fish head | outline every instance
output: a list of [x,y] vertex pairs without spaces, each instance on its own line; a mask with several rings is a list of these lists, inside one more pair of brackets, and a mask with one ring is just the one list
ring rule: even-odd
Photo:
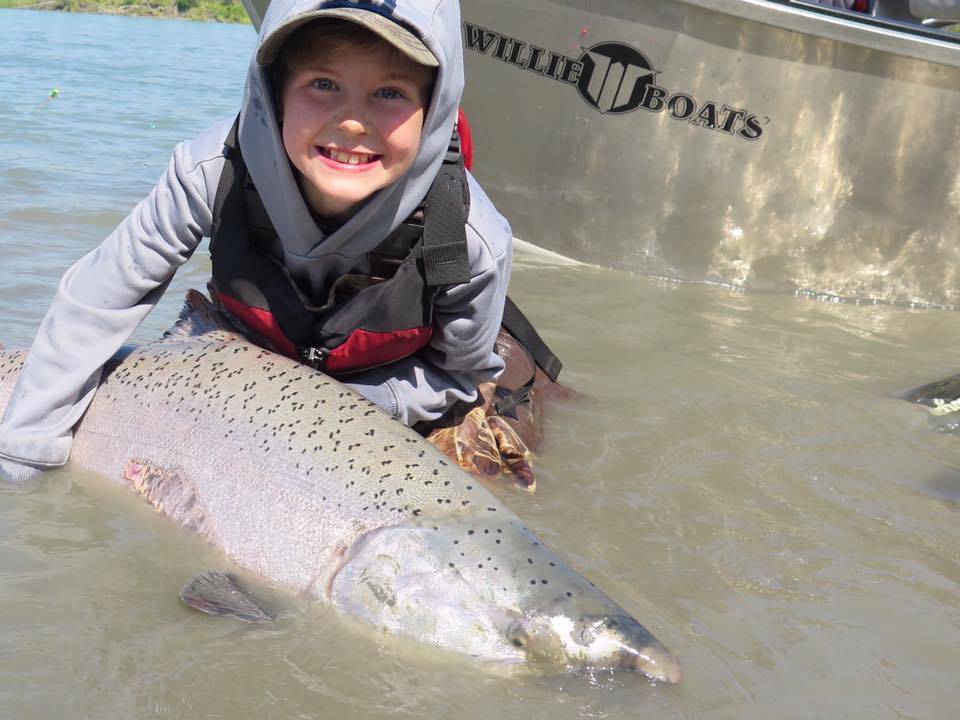
[[555,607],[546,611],[524,613],[505,628],[508,639],[515,647],[523,648],[528,661],[543,665],[611,671],[638,671],[654,680],[671,684],[679,682],[682,676],[679,664],[673,655],[636,620],[621,609],[615,608],[596,614],[583,613],[578,603],[569,603],[567,607]]
[[330,585],[331,600],[341,611],[360,617],[386,633],[404,636],[488,661],[527,665],[536,670],[633,670],[665,683],[677,683],[682,676],[677,660],[642,625],[560,558],[516,519],[496,520],[469,515],[453,519],[381,528],[368,533],[352,547]]

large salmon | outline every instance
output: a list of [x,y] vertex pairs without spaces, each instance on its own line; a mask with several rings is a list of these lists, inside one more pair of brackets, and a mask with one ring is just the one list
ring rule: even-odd
[[[488,660],[559,666],[638,670],[659,681],[677,682],[681,675],[677,661],[644,627],[555,554],[491,493],[428,442],[343,385],[300,364],[257,347],[233,331],[199,293],[191,292],[181,320],[164,338],[138,348],[109,364],[94,400],[76,432],[72,463],[125,483],[163,513],[204,536],[242,566],[309,597],[325,601],[388,632]],[[0,411],[6,405],[24,353],[0,353]]]

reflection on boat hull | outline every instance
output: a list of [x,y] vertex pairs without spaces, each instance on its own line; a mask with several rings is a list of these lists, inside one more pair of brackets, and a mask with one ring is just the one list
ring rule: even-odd
[[627,2],[620,0],[463,0],[468,87],[464,105],[472,121],[477,157],[474,170],[519,237],[577,259],[632,271],[699,280],[715,280],[749,288],[811,291],[842,296],[949,305],[960,304],[960,122],[960,46],[918,28],[919,35],[849,21],[844,14],[750,0],[714,0]]

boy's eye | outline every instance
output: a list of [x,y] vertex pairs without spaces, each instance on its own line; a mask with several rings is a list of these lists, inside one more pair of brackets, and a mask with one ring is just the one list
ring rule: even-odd
[[336,89],[335,83],[331,80],[327,78],[317,78],[311,81],[310,85],[316,89],[321,90],[332,90]]
[[390,100],[391,99],[401,99],[407,96],[399,89],[390,87],[392,88],[383,88],[377,91],[377,96]]

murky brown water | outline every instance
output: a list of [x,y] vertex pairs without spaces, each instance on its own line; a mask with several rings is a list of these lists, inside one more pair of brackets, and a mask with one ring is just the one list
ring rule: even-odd
[[[652,687],[640,677],[537,677],[494,672],[457,658],[381,638],[324,607],[307,607],[279,597],[286,611],[274,626],[255,628],[191,613],[177,602],[180,585],[199,569],[226,566],[223,558],[107,479],[59,470],[34,490],[0,489],[0,717],[21,718],[496,718],[947,718],[955,715],[960,661],[960,438],[932,430],[925,412],[894,398],[895,392],[960,370],[960,314],[831,304],[775,295],[738,295],[715,287],[665,284],[589,268],[561,267],[521,254],[512,291],[566,363],[563,377],[583,398],[551,409],[535,496],[506,491],[506,501],[527,524],[649,627],[680,658],[687,676],[679,687]],[[118,137],[96,113],[65,104],[27,124],[23,97],[46,80],[40,77],[0,105],[0,340],[12,346],[28,342],[64,267],[102,237],[163,167],[166,150],[128,106],[128,138],[118,144],[115,176],[97,168],[95,153]],[[16,65],[5,52],[10,23],[72,23],[150,42],[157,26],[99,18],[0,12],[0,72]],[[146,339],[171,324],[183,289],[204,284],[209,266],[203,254],[190,263],[139,335]],[[76,149],[92,179],[52,155],[80,125],[84,133]],[[167,141],[190,134],[192,121],[172,119],[162,130]],[[189,25],[194,44],[212,41],[223,28]]]

